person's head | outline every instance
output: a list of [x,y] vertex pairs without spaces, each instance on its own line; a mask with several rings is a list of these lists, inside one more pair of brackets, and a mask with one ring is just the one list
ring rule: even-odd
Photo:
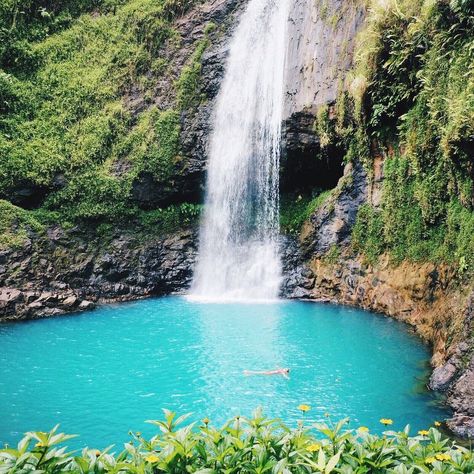
[[289,368],[285,368],[284,371],[284,372],[288,374],[290,371],[290,369]]

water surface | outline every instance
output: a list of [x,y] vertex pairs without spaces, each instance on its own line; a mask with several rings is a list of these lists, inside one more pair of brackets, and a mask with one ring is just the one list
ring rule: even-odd
[[[46,320],[0,325],[0,443],[15,442],[27,430],[48,430],[58,422],[64,432],[80,434],[80,438],[69,443],[75,447],[86,445],[102,448],[113,443],[122,443],[128,439],[128,430],[141,431],[150,436],[154,428],[143,422],[148,419],[160,418],[162,406],[181,413],[193,412],[194,419],[208,417],[217,425],[236,414],[249,415],[256,406],[263,406],[267,415],[280,417],[292,426],[302,417],[296,407],[303,402],[313,407],[306,416],[307,420],[322,420],[327,412],[335,419],[350,416],[352,426],[366,425],[373,430],[381,430],[378,420],[382,417],[392,418],[397,429],[410,422],[414,430],[425,428],[445,414],[424,387],[429,350],[402,324],[387,318],[351,308],[304,302],[285,302],[270,304],[207,304],[192,302],[178,296],[117,305],[105,306],[92,312]],[[264,370],[288,366],[291,370],[291,378],[258,376],[244,377],[243,370]]]

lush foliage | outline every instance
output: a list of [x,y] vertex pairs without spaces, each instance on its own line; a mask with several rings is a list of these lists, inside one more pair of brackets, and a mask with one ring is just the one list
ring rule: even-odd
[[382,154],[385,158],[382,203],[376,207],[362,206],[354,232],[354,245],[373,263],[382,252],[389,252],[396,262],[406,259],[443,261],[456,265],[463,274],[474,271],[474,212],[474,8],[471,1],[434,2],[430,0],[404,1],[391,0],[387,1],[371,0],[369,4],[365,28],[360,34],[356,51],[356,62],[350,81],[350,94],[342,93],[334,109],[337,118],[329,126],[322,110],[318,130],[325,144],[338,140],[343,142],[347,152],[346,160],[360,159],[371,174],[373,156]]
[[[442,436],[436,427],[421,431],[416,436],[410,437],[408,427],[402,432],[387,431],[383,436],[372,435],[366,427],[360,427],[355,430],[344,429],[347,419],[334,424],[328,419],[328,423],[318,423],[308,426],[302,421],[297,428],[291,429],[277,420],[266,419],[258,410],[251,419],[238,417],[228,422],[224,427],[217,429],[205,418],[199,426],[193,424],[183,427],[179,426],[186,420],[187,415],[176,418],[175,414],[165,410],[165,421],[149,421],[162,432],[148,440],[139,433],[131,433],[132,438],[123,452],[117,455],[111,454],[111,448],[101,451],[94,449],[85,449],[80,453],[70,453],[61,445],[72,437],[57,432],[57,427],[50,432],[29,432],[19,443],[17,447],[0,450],[0,473],[36,472],[55,473],[69,472],[84,473],[198,473],[202,474],[223,473],[288,474],[293,473],[391,473],[396,474],[419,473],[471,473],[474,469],[474,459],[473,452]],[[393,421],[382,418],[380,422],[388,426]],[[310,408],[303,404],[300,409],[304,411]]]
[[170,233],[197,223],[202,211],[202,205],[186,203],[178,205],[171,205],[164,209],[157,209],[150,211],[142,211],[138,213],[139,226],[149,235],[151,233],[165,234]]
[[[89,0],[56,2],[49,0],[21,2],[17,0],[0,0],[0,196],[8,200],[19,188],[38,190],[40,205],[43,195],[48,196],[41,206],[48,210],[58,210],[64,220],[129,218],[138,212],[131,201],[132,182],[143,172],[150,172],[157,182],[170,187],[170,178],[181,161],[179,145],[180,126],[178,109],[189,105],[189,80],[179,80],[174,94],[179,96],[175,109],[159,110],[152,102],[152,94],[156,85],[167,72],[168,62],[159,53],[163,47],[173,48],[179,45],[179,36],[173,27],[173,20],[198,0]],[[202,43],[192,60],[193,78],[195,82],[199,62],[205,47]],[[137,112],[128,104],[139,97],[143,104]]]
[[322,192],[316,193],[315,197],[304,196],[300,195],[296,196],[292,195],[284,195],[281,200],[280,207],[280,227],[282,232],[286,234],[298,234],[304,222],[318,209],[319,209],[330,195],[332,191],[324,191]]
[[6,248],[13,248],[21,246],[27,238],[29,230],[40,231],[44,228],[39,221],[29,212],[15,206],[4,200],[0,200],[0,251]]
[[210,43],[208,34],[215,29],[215,24],[211,23],[208,23],[204,31],[205,37],[199,41],[189,63],[184,67],[176,84],[177,90],[177,98],[178,106],[183,109],[189,108],[195,106],[200,103],[201,99],[199,92],[201,88],[200,79],[201,81],[202,59],[203,55]]

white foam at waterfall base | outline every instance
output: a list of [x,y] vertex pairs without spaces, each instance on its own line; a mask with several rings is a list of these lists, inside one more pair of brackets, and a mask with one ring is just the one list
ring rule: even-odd
[[224,79],[217,99],[210,142],[205,208],[201,228],[198,261],[191,290],[191,297],[209,300],[271,300],[277,298],[281,281],[281,265],[278,248],[279,216],[279,167],[284,86],[284,76],[289,0],[250,0],[231,41]]

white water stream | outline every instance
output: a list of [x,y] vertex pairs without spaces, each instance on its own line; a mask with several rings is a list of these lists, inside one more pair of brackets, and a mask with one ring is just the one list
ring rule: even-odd
[[281,265],[278,249],[279,211],[279,167],[282,117],[284,97],[285,60],[287,41],[287,26],[290,0],[250,0],[232,39],[225,74],[217,100],[210,143],[206,199],[200,238],[198,261],[190,296],[208,299],[229,300],[277,299],[281,278]]

